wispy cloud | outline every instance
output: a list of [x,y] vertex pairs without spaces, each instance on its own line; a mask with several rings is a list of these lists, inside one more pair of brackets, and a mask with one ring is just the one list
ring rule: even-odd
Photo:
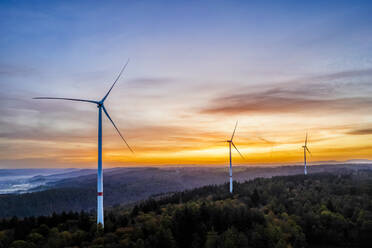
[[0,77],[13,77],[17,76],[21,77],[25,77],[38,74],[38,71],[34,68],[27,66],[16,65],[8,64],[0,64]]
[[127,82],[130,86],[135,87],[139,87],[158,86],[163,86],[171,83],[176,81],[175,79],[164,77],[144,77],[142,78],[138,78],[132,79]]
[[372,135],[372,128],[367,128],[365,129],[357,129],[347,132],[347,134],[354,135]]
[[201,113],[212,114],[229,114],[252,113],[283,113],[312,111],[319,112],[345,111],[356,110],[354,111],[369,110],[372,108],[372,99],[366,98],[342,98],[325,100],[327,99],[310,99],[295,97],[275,96],[268,92],[264,92],[262,93],[233,95],[216,99],[213,102],[210,106],[201,110]]
[[315,76],[311,78],[313,79],[320,80],[332,80],[341,79],[358,77],[367,76],[372,76],[372,68],[367,68],[369,69],[352,70],[344,71],[333,73]]
[[[93,130],[95,131],[94,119],[90,118],[81,118],[81,116],[92,116],[94,109],[90,111],[82,109],[75,109],[76,105],[67,104],[63,104],[53,101],[45,102],[41,102],[23,94],[16,95],[10,94],[0,94],[0,115],[4,117],[0,119],[0,138],[10,140],[26,140],[43,141],[53,139],[60,141],[78,141],[89,140],[88,134],[92,134]],[[68,119],[70,123],[66,123]]]
[[[264,91],[258,91],[254,88],[237,93],[232,93],[214,98],[207,107],[201,109],[200,113],[213,114],[228,114],[251,113],[277,113],[306,112],[310,111],[319,112],[352,111],[363,111],[372,109],[372,98],[366,96],[360,88],[361,87],[368,91],[372,87],[368,84],[358,84],[330,82],[335,79],[348,79],[361,76],[372,76],[372,69],[367,70],[349,71],[311,77],[292,82],[283,83],[278,86],[278,84],[268,85]],[[351,94],[353,87],[358,87],[359,96]]]

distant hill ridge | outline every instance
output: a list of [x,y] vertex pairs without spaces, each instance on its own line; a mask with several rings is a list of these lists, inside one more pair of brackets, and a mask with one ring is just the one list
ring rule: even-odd
[[[119,204],[128,204],[143,200],[152,195],[181,191],[207,185],[222,184],[228,181],[228,172],[227,168],[220,167],[216,168],[208,167],[186,167],[162,168],[148,167],[134,168],[114,168],[105,170],[104,175],[104,202],[105,206],[113,206]],[[59,180],[47,187],[47,190],[19,195],[15,194],[7,195],[0,195],[0,217],[50,215],[54,212],[59,213],[63,211],[94,211],[96,207],[96,174],[89,170],[85,170],[80,176]],[[286,166],[276,167],[233,167],[234,179],[241,182],[259,177],[269,177],[273,176],[303,174],[303,166]],[[372,165],[364,164],[344,164],[339,165],[324,165],[310,166],[309,173],[329,172],[336,173],[343,171],[355,171],[363,169],[372,169]],[[72,170],[72,174],[77,173]]]

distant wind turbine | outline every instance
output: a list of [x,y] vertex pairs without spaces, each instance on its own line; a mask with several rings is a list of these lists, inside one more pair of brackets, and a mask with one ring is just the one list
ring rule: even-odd
[[232,135],[230,140],[223,141],[229,143],[229,157],[230,165],[229,169],[230,183],[230,193],[233,193],[233,187],[232,170],[232,159],[231,146],[233,146],[242,158],[245,159],[244,157],[239,151],[233,142],[234,135],[237,127],[238,121],[237,121]]
[[307,152],[311,155],[312,155],[310,151],[307,146],[307,143],[308,135],[306,132],[306,137],[304,146],[302,146],[304,150],[304,174],[307,175],[307,171],[306,152]]
[[128,60],[122,69],[111,87],[104,97],[99,101],[80,99],[69,98],[49,97],[36,97],[32,99],[62,100],[75,101],[90,103],[97,105],[98,111],[98,163],[97,184],[97,224],[104,226],[103,203],[103,186],[102,163],[102,110],[110,121],[128,148],[133,154],[133,151],[128,144],[111,118],[104,106],[104,102],[117,82],[121,76],[129,61]]
[[274,145],[277,144],[273,141],[270,141],[264,138],[260,137],[258,137],[258,138],[271,146],[270,154],[270,158],[272,158]]

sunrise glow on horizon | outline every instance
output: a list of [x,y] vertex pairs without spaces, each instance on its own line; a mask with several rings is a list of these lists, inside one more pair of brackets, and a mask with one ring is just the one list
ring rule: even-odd
[[26,1],[15,4],[0,3],[0,50],[2,55],[0,59],[0,168],[83,167],[95,167],[97,162],[97,107],[82,103],[32,100],[38,96],[70,97],[98,100],[104,96],[127,59],[131,61],[104,105],[135,153],[131,154],[107,119],[103,117],[103,167],[163,165],[223,165],[228,163],[228,145],[220,142],[230,138],[235,122],[239,122],[234,141],[247,160],[243,160],[233,151],[233,163],[243,165],[284,164],[302,163],[303,159],[302,147],[307,132],[309,136],[310,162],[372,159],[372,31],[370,27],[372,4],[344,1],[325,4],[321,0],[299,5],[291,1],[276,2],[214,1],[169,2],[165,3],[126,1],[102,5],[80,2],[36,1],[32,4]]

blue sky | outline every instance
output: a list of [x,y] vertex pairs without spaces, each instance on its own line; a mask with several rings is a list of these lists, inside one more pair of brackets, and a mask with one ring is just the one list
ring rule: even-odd
[[[96,110],[90,106],[53,102],[36,102],[29,99],[35,96],[48,95],[97,99],[103,96],[127,58],[131,60],[123,78],[116,88],[107,104],[112,116],[134,146],[141,152],[134,158],[123,151],[119,139],[108,124],[105,128],[107,152],[105,159],[114,165],[150,163],[199,163],[218,163],[224,159],[212,159],[210,154],[221,154],[220,147],[210,147],[216,137],[211,134],[227,135],[237,119],[242,122],[241,141],[244,151],[253,154],[251,163],[270,162],[296,162],[301,158],[296,149],[307,130],[311,130],[320,154],[317,160],[335,160],[343,150],[327,155],[326,147],[342,141],[343,149],[350,148],[350,152],[338,159],[369,158],[368,132],[357,137],[351,134],[361,130],[367,130],[372,121],[369,116],[372,70],[372,32],[370,27],[372,6],[369,1],[106,1],[0,1],[0,88],[2,97],[0,111],[2,118],[0,124],[0,167],[19,166],[47,167],[56,164],[60,166],[93,165],[96,139]],[[279,154],[268,159],[265,154],[272,149],[272,145],[261,144],[258,137],[274,140]],[[352,153],[362,147],[366,148],[364,153]],[[293,154],[284,159],[283,153]],[[159,138],[159,143],[153,144],[155,138]],[[305,108],[293,108],[297,104]],[[334,134],[323,130],[335,130]],[[198,136],[204,136],[199,144]]]

